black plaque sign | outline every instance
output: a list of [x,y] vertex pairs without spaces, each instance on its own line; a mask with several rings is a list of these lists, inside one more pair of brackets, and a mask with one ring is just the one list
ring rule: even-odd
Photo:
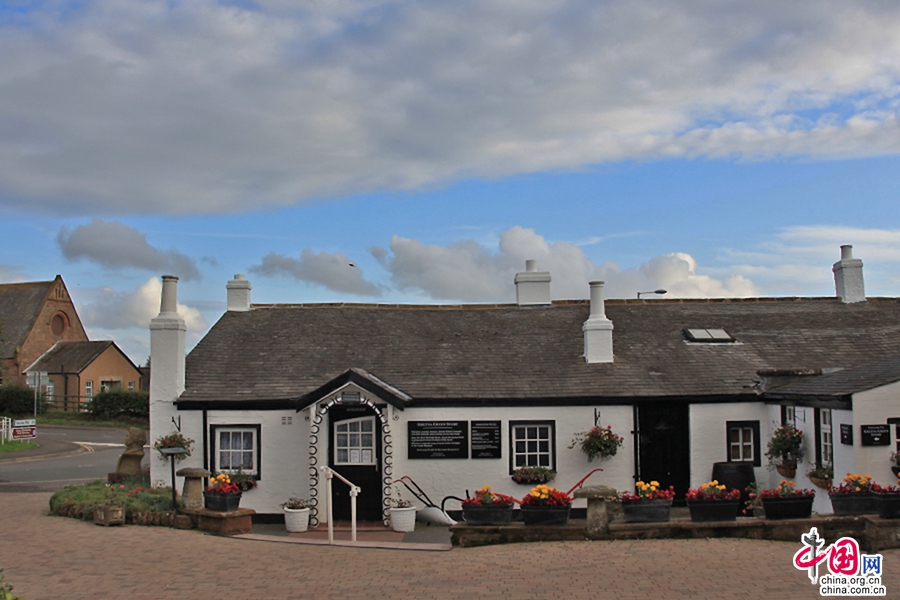
[[471,421],[471,457],[474,459],[485,458],[501,458],[501,422],[498,420],[494,421]]
[[468,458],[468,421],[409,421],[408,426],[408,459]]
[[886,424],[880,424],[876,425],[861,425],[861,446],[879,446],[890,445],[890,427]]
[[840,440],[842,444],[849,445],[853,445],[853,432],[852,425],[848,424],[840,424]]

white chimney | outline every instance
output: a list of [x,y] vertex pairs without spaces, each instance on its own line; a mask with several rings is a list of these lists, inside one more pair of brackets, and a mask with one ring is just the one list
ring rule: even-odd
[[537,262],[534,260],[526,260],[526,271],[517,273],[514,280],[516,287],[517,304],[520,306],[539,305],[547,305],[551,304],[550,286],[551,277],[549,272],[537,272]]
[[613,363],[613,341],[612,337],[613,323],[606,317],[603,294],[604,281],[594,281],[590,284],[590,315],[583,325],[584,343],[584,356],[587,363]]
[[[185,390],[185,338],[186,326],[185,321],[177,312],[177,285],[178,277],[165,274],[162,278],[162,290],[159,316],[151,320],[149,327],[151,347],[150,366],[150,439],[154,439],[172,432],[173,427],[172,423],[177,414],[174,403]],[[165,480],[166,474],[160,461],[151,460],[151,481]]]
[[852,245],[841,245],[841,260],[833,264],[833,269],[836,290],[836,294],[845,303],[866,302],[863,274],[863,264],[861,260],[852,258]]
[[243,274],[235,274],[234,279],[227,282],[227,311],[249,311],[251,303],[251,284]]

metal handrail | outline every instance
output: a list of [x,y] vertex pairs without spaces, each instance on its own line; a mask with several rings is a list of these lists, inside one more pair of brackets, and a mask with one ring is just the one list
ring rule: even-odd
[[328,536],[329,544],[333,544],[334,540],[333,529],[332,485],[332,477],[336,477],[345,483],[350,487],[351,511],[351,538],[353,542],[357,542],[357,510],[356,499],[361,491],[360,487],[354,484],[328,466],[323,466],[319,468],[324,474],[326,478],[326,500],[327,510]]

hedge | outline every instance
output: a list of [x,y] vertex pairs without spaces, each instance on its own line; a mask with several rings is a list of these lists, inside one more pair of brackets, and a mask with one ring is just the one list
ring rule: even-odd
[[99,393],[88,402],[88,412],[95,417],[105,419],[115,418],[120,416],[145,419],[149,417],[149,394],[145,391],[133,390],[112,390]]
[[[8,384],[6,385],[0,385],[0,414],[11,415],[19,415],[34,414],[35,401],[34,390],[26,386]],[[39,397],[38,408],[39,412],[43,412],[43,403]]]

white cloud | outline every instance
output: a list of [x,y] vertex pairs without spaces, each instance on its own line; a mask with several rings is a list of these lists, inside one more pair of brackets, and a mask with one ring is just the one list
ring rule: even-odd
[[[159,315],[162,283],[158,277],[152,277],[132,293],[115,292],[110,288],[102,288],[93,302],[79,304],[78,311],[82,321],[86,327],[107,330],[127,329],[133,327],[147,329],[151,319]],[[204,331],[208,326],[198,309],[177,303],[177,313],[184,318],[188,331]]]
[[894,154],[900,150],[900,3],[820,0],[737,2],[649,0],[645,2],[568,0],[528,3],[487,0],[440,3],[335,1],[302,3],[264,2],[249,8],[212,1],[116,0],[58,8],[46,2],[6,17],[0,26],[0,202],[62,213],[80,209],[175,213],[208,213],[286,204],[361,191],[420,188],[460,178],[563,169],[633,158],[809,155],[821,158]]
[[698,272],[696,261],[688,254],[676,253],[653,258],[636,269],[622,269],[612,262],[595,265],[576,244],[565,242],[548,242],[533,230],[516,226],[501,233],[498,252],[493,252],[472,240],[464,240],[446,246],[428,245],[418,240],[393,236],[389,250],[373,248],[372,253],[390,273],[394,285],[400,290],[419,290],[431,298],[440,300],[483,301],[513,301],[515,297],[514,279],[516,273],[524,270],[526,260],[536,259],[539,270],[551,272],[551,296],[556,299],[585,298],[589,292],[588,281],[605,280],[605,294],[610,297],[635,297],[637,292],[662,288],[668,290],[667,297],[737,297],[757,295],[758,291],[752,281],[738,274],[730,274],[719,279]]
[[186,280],[199,279],[200,272],[191,258],[174,250],[162,251],[150,245],[143,234],[137,230],[115,220],[107,222],[100,219],[94,219],[90,224],[76,226],[73,231],[64,225],[57,234],[57,242],[64,256],[71,261],[85,259],[113,269],[128,267],[154,271],[168,271]]
[[267,254],[259,264],[250,268],[251,272],[269,276],[285,275],[301,281],[317,284],[338,292],[370,296],[381,296],[382,290],[379,286],[365,280],[360,269],[340,252],[332,254],[325,252],[317,254],[308,247],[302,251],[300,259],[274,253]]

